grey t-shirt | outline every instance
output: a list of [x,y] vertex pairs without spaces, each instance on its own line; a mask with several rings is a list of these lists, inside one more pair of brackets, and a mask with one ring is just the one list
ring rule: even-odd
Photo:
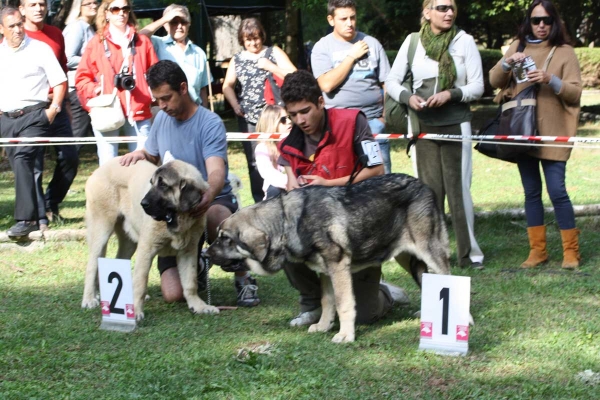
[[232,189],[227,178],[228,169],[226,131],[224,124],[218,115],[202,107],[198,107],[196,113],[186,121],[179,121],[162,111],[157,114],[145,144],[145,150],[152,156],[160,156],[161,160],[165,160],[165,154],[168,150],[175,159],[181,160],[193,165],[200,171],[204,179],[208,179],[205,160],[214,156],[222,158],[225,163],[225,183],[223,189],[217,198],[230,193]]
[[315,45],[312,52],[311,61],[314,76],[317,78],[338,66],[349,53],[353,45],[358,41],[364,40],[370,49],[367,55],[355,63],[352,71],[341,85],[330,93],[323,93],[326,107],[347,108],[357,108],[364,112],[369,120],[383,115],[383,91],[381,87],[388,75],[390,66],[387,56],[382,46],[376,39],[359,31],[355,38],[349,42],[336,39],[332,33],[320,39]]

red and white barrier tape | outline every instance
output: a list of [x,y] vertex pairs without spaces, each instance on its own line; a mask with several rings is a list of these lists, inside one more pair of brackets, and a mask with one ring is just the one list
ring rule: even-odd
[[[600,138],[588,137],[540,136],[517,136],[495,135],[457,135],[424,133],[418,135],[419,139],[440,140],[457,141],[470,140],[473,142],[480,142],[499,143],[517,145],[529,145],[534,142],[541,146],[547,145],[556,146],[557,143],[562,143],[566,147],[571,143],[589,144],[600,143]],[[96,137],[73,138],[57,137],[25,137],[21,138],[0,138],[0,147],[27,146],[66,145],[72,145],[89,143],[94,144],[99,141]],[[227,135],[227,141],[281,140],[282,135],[278,133],[252,133],[230,132]],[[104,143],[127,143],[136,142],[141,138],[133,136],[117,136],[115,137],[105,137],[101,139]],[[390,139],[395,140],[404,138],[404,134],[386,133],[373,134],[376,139]],[[528,143],[513,143],[516,141],[528,141]],[[579,147],[597,148],[597,146],[581,146]]]

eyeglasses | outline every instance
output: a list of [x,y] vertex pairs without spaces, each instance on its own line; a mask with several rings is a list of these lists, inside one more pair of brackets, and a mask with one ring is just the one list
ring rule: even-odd
[[435,10],[441,13],[446,13],[450,10],[455,11],[455,9],[453,5],[440,5],[430,8]]
[[85,7],[98,7],[98,2],[93,1],[93,2],[84,3],[80,6]]
[[289,116],[282,116],[281,118],[280,116],[279,123],[282,124],[287,124],[291,122],[291,120]]
[[531,22],[532,24],[537,26],[538,25],[542,22],[545,24],[543,25],[552,25],[553,23],[553,17],[551,16],[546,16],[544,17],[531,17]]
[[118,15],[122,10],[124,14],[128,14],[131,10],[131,6],[125,6],[123,7],[112,7],[108,9],[113,15]]

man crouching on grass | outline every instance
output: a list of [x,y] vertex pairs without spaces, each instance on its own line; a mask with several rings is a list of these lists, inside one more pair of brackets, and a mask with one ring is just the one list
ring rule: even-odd
[[[238,204],[227,178],[228,171],[226,131],[222,121],[219,116],[194,102],[190,96],[186,75],[179,65],[171,61],[163,60],[152,66],[147,72],[147,80],[153,95],[161,110],[156,117],[143,149],[132,152],[122,157],[121,164],[127,166],[140,160],[147,160],[155,164],[168,161],[170,156],[193,165],[199,170],[210,188],[196,208],[195,213],[199,215],[207,214],[208,243],[212,242],[216,236],[218,225],[238,209]],[[181,286],[175,257],[158,257],[158,267],[161,274],[161,287],[164,299],[169,302],[183,300],[183,290]],[[235,284],[238,306],[251,307],[258,305],[260,301],[257,295],[257,282],[243,267],[242,271],[235,271]],[[199,275],[199,288],[206,287],[206,276],[208,272],[201,261],[198,267]],[[204,240],[204,235],[199,244],[200,255]]]
[[[378,146],[370,130],[366,116],[358,109],[326,109],[322,93],[315,78],[308,71],[297,71],[286,76],[281,89],[281,95],[294,126],[290,134],[279,144],[280,154],[278,163],[284,166],[288,177],[287,190],[297,190],[306,185],[341,186],[347,184],[359,157],[369,153],[366,163],[361,163],[353,182],[358,182],[371,177],[384,174],[384,169]],[[357,323],[371,323],[377,321],[396,303],[403,303],[408,301],[403,289],[381,282],[381,266],[364,269],[352,275],[354,292],[357,299]],[[321,313],[321,283],[317,274],[304,265],[286,265],[284,269],[290,282],[300,293],[300,301],[301,313],[290,322],[290,326],[301,326],[313,324],[319,320]]]

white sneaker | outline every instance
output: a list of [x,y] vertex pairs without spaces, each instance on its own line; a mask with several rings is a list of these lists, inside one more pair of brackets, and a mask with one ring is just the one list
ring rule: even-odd
[[399,287],[383,281],[381,280],[380,285],[386,288],[389,292],[394,302],[394,305],[403,305],[410,304],[410,300],[405,290]]
[[300,314],[290,321],[290,326],[293,327],[311,325],[319,321],[322,311],[321,307],[311,311],[305,312],[300,313]]

